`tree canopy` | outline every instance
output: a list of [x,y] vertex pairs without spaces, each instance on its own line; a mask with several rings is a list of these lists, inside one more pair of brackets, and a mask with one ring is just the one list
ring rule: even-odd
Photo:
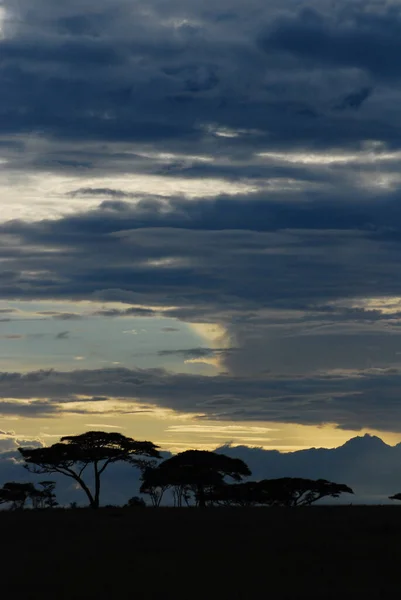
[[[134,440],[119,433],[111,432],[90,431],[79,435],[63,436],[59,442],[48,447],[34,448],[19,448],[19,451],[24,459],[27,467],[32,473],[42,474],[59,473],[75,480],[85,493],[92,508],[99,508],[100,496],[101,475],[110,464],[120,461],[127,462],[142,469],[147,465],[146,457],[155,458],[160,458],[157,446],[151,442]],[[90,465],[93,482],[92,489],[84,478]]]
[[23,509],[29,499],[33,508],[52,508],[58,505],[54,491],[55,487],[55,482],[49,481],[40,482],[41,489],[37,489],[33,483],[29,482],[16,482],[12,481],[4,484],[0,491],[0,504],[9,504],[11,510]]
[[160,503],[160,496],[167,487],[173,487],[177,504],[182,505],[182,498],[186,499],[188,492],[192,492],[198,506],[202,507],[206,505],[206,499],[205,492],[207,488],[220,485],[224,482],[225,476],[239,482],[244,477],[249,476],[251,473],[247,465],[240,459],[233,458],[213,452],[200,450],[188,450],[163,461],[158,467],[145,471],[143,477],[142,492],[151,494],[154,504]]
[[206,499],[211,503],[227,505],[242,506],[260,505],[293,507],[310,505],[325,497],[337,498],[344,493],[353,494],[353,490],[344,484],[335,483],[322,479],[316,480],[285,477],[276,479],[267,479],[256,482],[251,481],[230,485],[221,485],[210,489]]
[[0,490],[0,504],[10,504],[10,508],[13,510],[19,509],[23,509],[28,499],[34,497],[37,491],[32,483],[10,482],[6,482]]

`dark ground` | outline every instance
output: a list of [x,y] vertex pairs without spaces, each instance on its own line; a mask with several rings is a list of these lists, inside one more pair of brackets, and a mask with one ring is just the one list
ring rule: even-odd
[[401,590],[401,507],[350,507],[313,507],[293,510],[279,509],[102,509],[97,512],[88,510],[0,512],[0,529],[3,552],[1,563],[1,590],[3,598],[52,600],[141,598],[147,599],[241,599],[252,600],[257,598],[286,599],[377,598],[398,597]]

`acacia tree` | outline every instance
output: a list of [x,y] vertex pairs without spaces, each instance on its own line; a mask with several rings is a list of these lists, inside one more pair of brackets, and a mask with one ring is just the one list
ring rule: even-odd
[[192,490],[198,506],[202,507],[206,506],[207,497],[206,493],[209,488],[223,484],[225,476],[237,481],[241,481],[242,477],[252,474],[247,465],[241,460],[213,452],[197,450],[190,450],[180,453],[164,461],[152,472],[144,473],[142,489],[143,493],[152,487],[152,483],[158,482],[160,488],[173,487],[175,490],[176,502],[178,506],[182,505],[183,498],[187,501],[188,490]]
[[223,506],[248,507],[260,504],[260,494],[258,488],[259,482],[249,481],[247,482],[243,482],[231,484],[224,484],[213,487],[208,490],[206,496],[207,502],[212,505]]
[[142,474],[142,483],[140,489],[140,493],[149,495],[153,506],[158,507],[160,506],[163,496],[170,484],[165,473],[155,466],[153,466],[145,469]]
[[54,492],[56,484],[54,481],[42,481],[38,484],[43,488],[40,491],[41,500],[40,501],[40,508],[53,508],[58,506],[58,501],[57,503],[55,492]]
[[10,510],[24,509],[27,501],[30,501],[33,509],[42,508],[52,508],[58,505],[54,491],[55,487],[55,482],[51,481],[39,482],[42,489],[37,489],[32,482],[6,482],[0,490],[0,504],[10,504]]
[[31,499],[33,505],[35,508],[35,499],[38,491],[32,483],[10,482],[6,482],[0,490],[0,503],[10,504],[10,510],[23,510],[28,499]]
[[[100,498],[101,476],[110,464],[121,461],[129,463],[139,468],[145,469],[147,462],[145,457],[160,458],[158,447],[151,442],[145,441],[138,441],[115,432],[106,432],[90,431],[79,435],[62,437],[60,442],[44,448],[18,448],[25,461],[27,470],[37,474],[49,474],[58,473],[73,479],[82,489],[88,498],[90,507],[96,510],[99,506]],[[93,479],[93,488],[84,478],[90,469]]]
[[345,484],[339,484],[322,479],[316,480],[301,478],[284,477],[278,479],[264,480],[258,483],[260,497],[266,504],[291,507],[304,506],[310,505],[325,497],[329,497],[338,498],[341,494],[346,493],[353,494],[353,490]]
[[315,480],[300,478],[292,478],[286,477],[277,479],[267,479],[256,482],[251,481],[229,485],[228,484],[220,485],[208,491],[207,500],[213,504],[229,506],[247,506],[258,505],[291,507],[308,506],[325,497],[332,497],[337,498],[344,493],[353,493],[352,489],[345,485],[331,482],[323,479]]

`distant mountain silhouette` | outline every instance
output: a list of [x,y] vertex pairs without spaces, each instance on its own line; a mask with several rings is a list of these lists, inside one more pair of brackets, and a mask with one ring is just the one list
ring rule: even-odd
[[384,442],[381,438],[369,434],[364,434],[366,435],[353,437],[338,448],[380,448],[387,447],[387,448],[391,447]]
[[[268,478],[291,477],[303,477],[313,479],[323,478],[350,486],[356,494],[351,497],[345,495],[333,502],[340,503],[397,504],[388,500],[388,496],[401,492],[401,443],[391,447],[376,436],[365,435],[352,438],[341,446],[333,449],[313,448],[288,453],[244,446],[235,446],[227,445],[216,448],[217,452],[240,458],[249,466],[252,472],[252,479],[258,480]],[[140,479],[139,472],[126,463],[117,464],[104,476],[103,500],[105,504],[123,504],[132,496],[139,495]],[[5,452],[0,455],[0,487],[7,481],[38,481],[37,476],[28,474],[17,461],[20,457],[14,452]],[[57,498],[61,505],[74,501],[80,503],[85,502],[84,495],[65,477],[55,475],[52,479],[57,481]],[[166,494],[166,503],[172,503],[172,499]],[[168,457],[170,453],[164,453],[164,457]]]
[[[247,463],[252,471],[252,479],[284,477],[302,477],[314,479],[322,478],[349,485],[354,489],[355,495],[352,499],[352,503],[390,503],[388,496],[401,491],[401,443],[391,447],[378,437],[367,434],[352,438],[343,445],[334,449],[314,448],[287,453],[281,453],[276,450],[266,450],[259,448],[252,448],[245,446],[222,446],[215,451],[241,458]],[[344,497],[336,502],[350,502],[349,498]]]

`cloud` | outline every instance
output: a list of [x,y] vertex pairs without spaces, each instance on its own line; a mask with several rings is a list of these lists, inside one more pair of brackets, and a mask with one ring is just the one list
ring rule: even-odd
[[[108,0],[68,8],[59,9],[46,2],[38,3],[32,23],[29,5],[6,0],[3,4],[7,17],[1,45],[3,60],[0,76],[3,88],[1,129],[8,154],[16,166],[26,135],[38,130],[53,149],[39,144],[24,163],[24,168],[60,170],[81,169],[97,172],[106,159],[109,169],[121,164],[129,153],[145,169],[155,169],[160,162],[153,154],[178,152],[188,156],[191,147],[217,157],[222,150],[231,157],[252,156],[256,146],[272,147],[317,144],[323,146],[353,145],[366,139],[397,139],[397,120],[372,105],[376,120],[367,114],[360,126],[349,127],[349,116],[325,111],[336,98],[349,96],[354,90],[392,84],[396,93],[380,91],[398,114],[398,64],[396,58],[400,48],[400,15],[396,5],[352,4],[343,1],[333,5],[311,2],[308,8],[300,10],[290,2],[269,4],[256,0],[251,11],[237,3],[229,18],[221,18],[226,9],[208,1],[206,5],[174,3],[167,15],[163,6],[153,1],[145,11],[142,5],[125,2],[113,7]],[[97,193],[119,198],[130,197],[131,191],[119,193],[118,188],[93,184],[76,187],[83,195]],[[182,162],[175,160],[167,167],[174,170]],[[139,151],[144,144],[151,161]]]
[[150,317],[155,316],[158,314],[155,310],[147,308],[139,307],[128,307],[130,308],[121,309],[111,308],[107,309],[107,308],[95,311],[91,314],[94,316],[109,317]]
[[68,372],[52,371],[41,371],[26,373],[1,373],[0,378],[0,414],[38,417],[59,415],[67,412],[80,414],[97,412],[97,402],[101,413],[125,414],[143,411],[150,412],[156,407],[172,409],[180,413],[193,414],[196,418],[229,421],[258,421],[312,425],[335,424],[342,429],[353,430],[370,429],[388,431],[400,431],[400,406],[398,400],[400,381],[400,369],[373,369],[327,372],[301,375],[265,373],[258,376],[241,377],[225,374],[210,376],[169,372],[162,369],[129,369],[115,367],[95,370],[82,369]]
[[[188,313],[219,312],[223,309],[252,310],[263,306],[303,308],[325,304],[345,298],[377,295],[398,296],[401,291],[394,269],[399,256],[397,220],[398,210],[398,194],[389,194],[381,202],[357,201],[344,204],[326,198],[326,204],[310,198],[277,202],[270,198],[219,199],[195,202],[171,201],[166,212],[162,205],[144,203],[134,208],[127,205],[123,213],[104,208],[57,220],[34,223],[12,222],[0,225],[0,231],[8,243],[0,247],[0,256],[8,259],[8,268],[13,270],[13,280],[2,285],[1,298],[96,300],[128,302],[138,305],[124,309],[106,308],[95,313],[99,316],[154,316],[157,310],[138,306],[177,306],[166,314],[173,316]],[[49,248],[57,249],[49,259]],[[28,278],[24,273],[28,270],[34,274]],[[378,271],[380,264],[387,267]]]
[[202,362],[203,359],[209,359],[219,357],[223,357],[226,355],[236,351],[236,348],[217,348],[195,347],[197,348],[175,349],[162,350],[158,351],[158,356],[173,356],[182,357],[185,362]]
[[75,320],[79,320],[83,318],[84,318],[83,315],[76,313],[69,313],[53,311],[42,311],[42,312],[38,314],[41,314],[45,316],[51,316],[53,319],[66,321]]
[[[75,190],[70,191],[67,195],[72,196],[70,197],[91,196],[100,197],[105,196],[115,198],[137,198],[138,194],[129,193],[122,190],[113,189],[109,188],[80,188]],[[113,203],[113,208],[118,208],[119,204],[118,203]],[[124,207],[123,203],[121,206]]]
[[348,94],[344,97],[340,103],[336,108],[338,110],[345,110],[348,108],[355,109],[359,109],[365,101],[369,98],[372,93],[372,88],[363,88],[356,92]]
[[279,17],[272,22],[263,42],[266,50],[284,51],[309,61],[309,63],[335,67],[355,68],[362,69],[379,78],[392,77],[399,78],[400,72],[395,57],[400,49],[401,16],[398,5],[391,5],[384,7],[384,11],[371,9],[373,5],[347,6],[343,3],[339,10],[330,13],[312,8],[305,8],[288,17]]
[[[292,3],[253,1],[251,10],[245,3],[211,2],[134,3],[124,0],[117,5],[109,0],[61,3],[37,0],[34,15],[29,0],[3,1],[6,17],[0,42],[1,66],[0,136],[2,179],[17,219],[0,222],[0,300],[102,302],[104,306],[85,315],[53,309],[41,313],[61,322],[84,318],[167,317],[189,323],[213,323],[221,327],[235,352],[222,351],[219,357],[224,377],[185,381],[164,374],[161,381],[172,386],[169,393],[139,385],[146,400],[192,411],[196,405],[214,418],[270,419],[297,422],[352,424],[370,423],[389,428],[390,420],[376,411],[378,401],[387,402],[396,427],[395,374],[399,368],[401,306],[388,310],[400,297],[400,72],[399,61],[401,22],[399,6],[386,3],[313,2],[301,10]],[[59,381],[48,397],[16,408],[33,414],[58,412]],[[172,398],[178,388],[192,393],[196,381],[213,401]],[[8,332],[6,311],[1,336],[30,334]],[[336,374],[347,370],[361,374],[339,378]],[[367,380],[376,391],[377,399],[363,386]],[[370,372],[380,368],[381,390],[375,387],[379,377]],[[358,401],[366,404],[366,411],[357,416]],[[119,394],[114,379],[107,394]],[[278,399],[275,385],[285,390]],[[28,193],[22,206],[18,204],[20,196]],[[5,398],[4,411],[12,410]]]
[[[300,373],[324,369],[380,367],[398,365],[401,306],[391,312],[381,309],[381,298],[396,299],[401,296],[401,286],[397,275],[400,256],[398,221],[398,193],[387,193],[379,200],[358,198],[347,203],[328,198],[288,198],[280,203],[273,198],[253,197],[192,201],[172,200],[168,203],[140,203],[136,208],[126,204],[123,212],[104,207],[61,219],[35,223],[13,222],[0,225],[3,238],[11,241],[0,248],[0,257],[6,258],[14,273],[13,281],[1,287],[0,293],[5,301],[9,298],[118,301],[132,304],[123,308],[105,307],[92,313],[96,317],[149,317],[159,315],[191,322],[214,322],[222,326],[236,351],[222,356],[225,368],[232,374],[255,375],[268,368],[274,371]],[[26,270],[33,274],[27,279]]]
[[69,338],[70,331],[64,331],[59,333],[54,337],[59,340],[64,340]]
[[199,358],[213,355],[216,353],[224,351],[224,350],[215,349],[199,347],[200,348],[177,349],[165,350],[161,350],[157,353],[161,356],[166,356],[173,355],[182,356],[185,358]]
[[12,431],[8,432],[3,432],[3,430],[0,434],[0,463],[3,457],[8,457],[10,452],[16,451],[18,447],[22,446],[39,447],[44,444],[37,438],[31,439],[25,439],[18,436]]

